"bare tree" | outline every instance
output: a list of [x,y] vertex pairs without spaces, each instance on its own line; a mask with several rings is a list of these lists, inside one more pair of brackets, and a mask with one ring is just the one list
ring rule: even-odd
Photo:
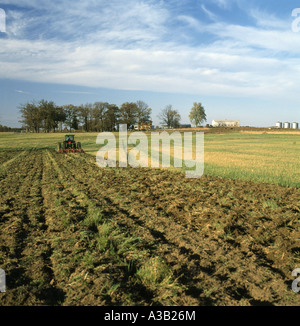
[[146,122],[150,120],[151,120],[151,116],[152,110],[146,103],[140,100],[136,102],[137,108],[137,122]]
[[168,126],[168,128],[175,128],[179,127],[179,122],[180,124],[181,117],[177,110],[172,109],[172,105],[169,105],[165,107],[158,116],[159,120],[160,118],[161,123]]

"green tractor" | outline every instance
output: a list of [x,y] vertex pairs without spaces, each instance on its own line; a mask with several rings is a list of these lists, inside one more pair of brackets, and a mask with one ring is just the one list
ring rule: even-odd
[[64,139],[63,143],[58,143],[58,152],[61,153],[78,152],[82,153],[83,151],[81,147],[81,143],[79,142],[76,143],[74,135],[65,135],[65,141]]

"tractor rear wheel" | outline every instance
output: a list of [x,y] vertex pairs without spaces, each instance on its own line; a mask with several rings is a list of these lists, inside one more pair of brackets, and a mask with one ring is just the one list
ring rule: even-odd
[[79,141],[77,144],[77,149],[81,149],[81,143]]

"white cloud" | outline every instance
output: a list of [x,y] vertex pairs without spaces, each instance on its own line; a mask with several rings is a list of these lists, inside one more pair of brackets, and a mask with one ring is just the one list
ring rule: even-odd
[[186,15],[180,15],[176,18],[180,21],[184,23],[189,27],[193,29],[198,32],[206,31],[204,30],[206,29],[205,25],[198,20],[193,17]]
[[201,7],[204,12],[210,19],[215,21],[216,19],[217,21],[217,16],[212,12],[206,8],[204,4],[202,4]]
[[220,7],[224,9],[228,9],[231,6],[232,0],[209,0],[212,2],[216,4]]
[[[276,28],[276,17],[263,14],[256,10],[251,12],[252,17],[256,17],[257,26],[243,26],[213,21],[207,25],[185,12],[175,15],[160,1],[130,1],[104,0],[100,5],[98,1],[79,2],[72,5],[70,1],[63,1],[55,6],[49,1],[48,15],[44,17],[31,14],[27,21],[24,12],[11,12],[12,21],[10,38],[1,39],[0,56],[1,67],[0,78],[10,78],[42,82],[122,89],[128,89],[231,96],[281,96],[285,93],[296,94],[300,79],[300,69],[296,59],[300,53],[299,35],[283,28],[283,22]],[[40,2],[27,0],[22,2],[23,6],[40,10],[46,4]],[[40,26],[40,34],[35,38],[27,34],[32,26]],[[181,30],[192,38],[196,44],[182,43]],[[203,5],[202,9],[212,20],[215,16]],[[228,8],[228,1],[217,1],[219,6]],[[197,38],[206,37],[206,41],[196,43]],[[173,25],[180,20],[181,26]],[[209,37],[213,37],[213,42],[209,42]],[[48,24],[41,24],[44,19]]]
[[31,93],[21,90],[15,90],[15,92],[22,94],[29,94]]
[[259,50],[264,51],[265,55],[268,50],[274,56],[284,53],[289,53],[289,55],[299,55],[300,49],[299,34],[293,33],[290,29],[284,30],[266,29],[250,26],[233,25],[221,23],[216,23],[207,28],[208,31],[218,36],[221,41],[230,40],[240,47],[257,50],[256,51],[259,56]]

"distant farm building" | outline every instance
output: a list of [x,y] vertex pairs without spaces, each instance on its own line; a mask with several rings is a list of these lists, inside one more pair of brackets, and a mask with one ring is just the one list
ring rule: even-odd
[[215,127],[240,127],[240,121],[236,120],[213,120],[212,122],[212,126]]
[[165,124],[164,124],[160,126],[160,129],[169,129],[169,126]]
[[298,129],[299,127],[299,123],[297,122],[292,122],[294,123],[287,122],[283,123],[281,122],[277,122],[275,126],[276,128],[280,129],[284,128],[285,129]]
[[299,127],[299,123],[297,122],[293,122],[292,125],[292,129],[298,129]]
[[160,124],[160,129],[177,129],[175,128],[184,129],[188,129],[192,127],[192,125],[190,124],[180,124],[176,127],[171,127],[165,124],[161,125]]
[[152,121],[148,120],[150,121],[140,122],[138,122],[134,127],[135,130],[144,131],[148,131],[152,130]]

